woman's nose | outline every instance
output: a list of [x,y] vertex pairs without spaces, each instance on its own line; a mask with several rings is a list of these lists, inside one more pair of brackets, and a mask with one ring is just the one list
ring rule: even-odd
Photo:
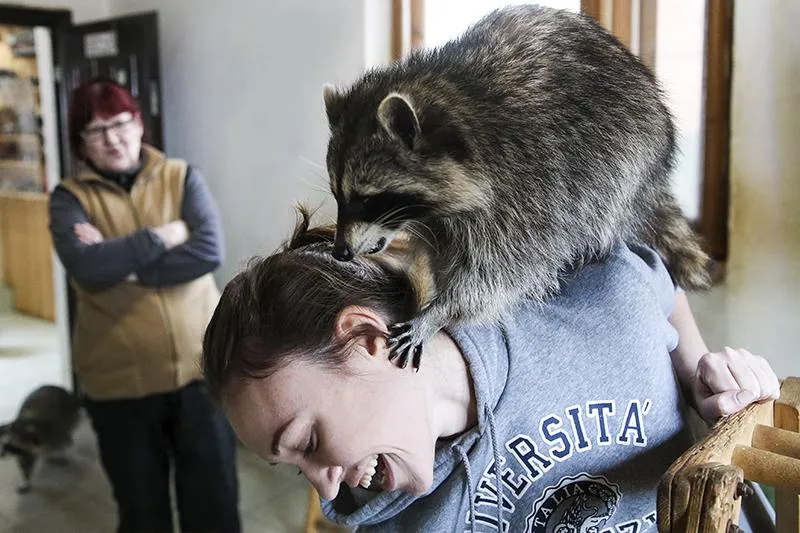
[[119,132],[110,128],[105,130],[103,135],[104,141],[108,145],[113,145],[119,142],[120,138]]
[[330,466],[326,467],[317,467],[301,468],[304,474],[324,500],[333,500],[338,493],[343,474],[343,468],[340,466]]

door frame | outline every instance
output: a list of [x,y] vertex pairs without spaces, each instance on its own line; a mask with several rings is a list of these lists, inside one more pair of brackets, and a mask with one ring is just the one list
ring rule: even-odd
[[734,0],[706,0],[706,37],[704,103],[703,168],[700,197],[700,220],[697,228],[703,240],[705,249],[714,260],[722,264],[718,275],[724,275],[724,265],[728,258],[729,250],[730,172],[731,107],[734,27],[733,28]]

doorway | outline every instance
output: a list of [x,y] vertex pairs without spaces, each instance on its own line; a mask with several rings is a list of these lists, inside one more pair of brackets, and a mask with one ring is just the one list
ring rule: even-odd
[[40,385],[51,384],[72,388],[68,343],[68,320],[63,273],[52,252],[48,227],[48,194],[61,176],[54,71],[52,30],[46,26],[33,25],[3,17],[4,23],[0,25],[0,391],[0,425],[14,418],[24,397]]
[[73,26],[71,11],[0,6],[0,113],[0,388],[4,393],[0,399],[0,427],[14,418],[24,397],[40,385],[53,384],[72,389],[74,385],[70,352],[70,335],[73,300],[64,270],[54,253],[48,227],[48,195],[60,180],[76,173],[77,165],[70,153],[67,136],[67,110],[69,93],[79,84],[95,77],[108,77],[127,87],[140,102],[151,145],[163,150],[157,20],[155,12]]

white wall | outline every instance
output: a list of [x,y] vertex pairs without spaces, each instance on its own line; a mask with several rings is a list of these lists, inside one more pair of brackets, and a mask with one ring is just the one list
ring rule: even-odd
[[387,64],[391,61],[391,35],[392,19],[391,0],[364,0],[364,10],[365,68],[372,68]]
[[460,35],[481,18],[493,10],[506,6],[533,3],[560,9],[567,9],[576,12],[580,10],[580,0],[432,0],[425,0],[424,7],[424,33],[425,45],[429,47],[440,46]]
[[694,220],[699,219],[702,176],[704,119],[703,110],[704,87],[705,3],[697,0],[670,0],[657,3],[656,50],[655,71],[664,91],[667,102],[675,118],[679,153],[672,177],[673,189],[679,204],[686,216]]
[[12,0],[8,3],[16,4],[20,6],[55,9],[70,9],[73,13],[73,22],[78,24],[91,21],[96,19],[107,18],[110,13],[112,1],[117,0]]
[[[111,5],[111,17],[156,9],[159,14],[166,147],[170,155],[185,158],[203,171],[221,210],[226,237],[227,259],[217,278],[224,283],[254,254],[271,252],[287,235],[295,220],[291,205],[298,200],[309,200],[316,205],[329,196],[324,157],[329,133],[322,100],[322,83],[349,83],[362,71],[367,54],[365,40],[364,4],[360,1],[334,2],[327,0],[166,0],[114,0]],[[328,200],[327,215],[333,218],[336,206]]]
[[732,200],[729,274],[731,285],[741,288],[732,295],[731,309],[737,324],[730,334],[754,345],[772,357],[782,374],[800,375],[800,357],[796,354],[800,341],[800,68],[800,35],[795,26],[800,17],[800,3],[769,0],[760,2],[737,2],[735,14],[731,162]]
[[797,353],[800,342],[800,68],[800,33],[796,32],[795,21],[800,20],[800,3],[780,0],[766,0],[759,2],[737,2],[735,7],[732,99],[730,251],[727,282],[707,296],[695,299],[706,312],[698,314],[698,320],[714,343],[746,347],[767,357],[780,376],[800,375],[800,358]]

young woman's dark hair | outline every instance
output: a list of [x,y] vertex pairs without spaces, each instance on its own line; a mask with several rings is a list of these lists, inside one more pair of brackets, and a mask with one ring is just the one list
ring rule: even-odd
[[415,311],[413,291],[407,277],[367,257],[360,257],[348,262],[339,262],[332,257],[334,227],[310,228],[310,212],[300,207],[301,217],[290,240],[275,254],[262,258],[255,258],[226,286],[206,331],[203,346],[203,370],[211,393],[219,401],[223,400],[228,385],[233,379],[267,377],[292,361],[311,362],[335,369],[347,359],[351,343],[361,336],[389,336],[386,332],[374,327],[353,331],[345,340],[337,341],[334,335],[336,320],[340,311],[349,306],[364,306],[380,313],[389,324],[409,319]]

